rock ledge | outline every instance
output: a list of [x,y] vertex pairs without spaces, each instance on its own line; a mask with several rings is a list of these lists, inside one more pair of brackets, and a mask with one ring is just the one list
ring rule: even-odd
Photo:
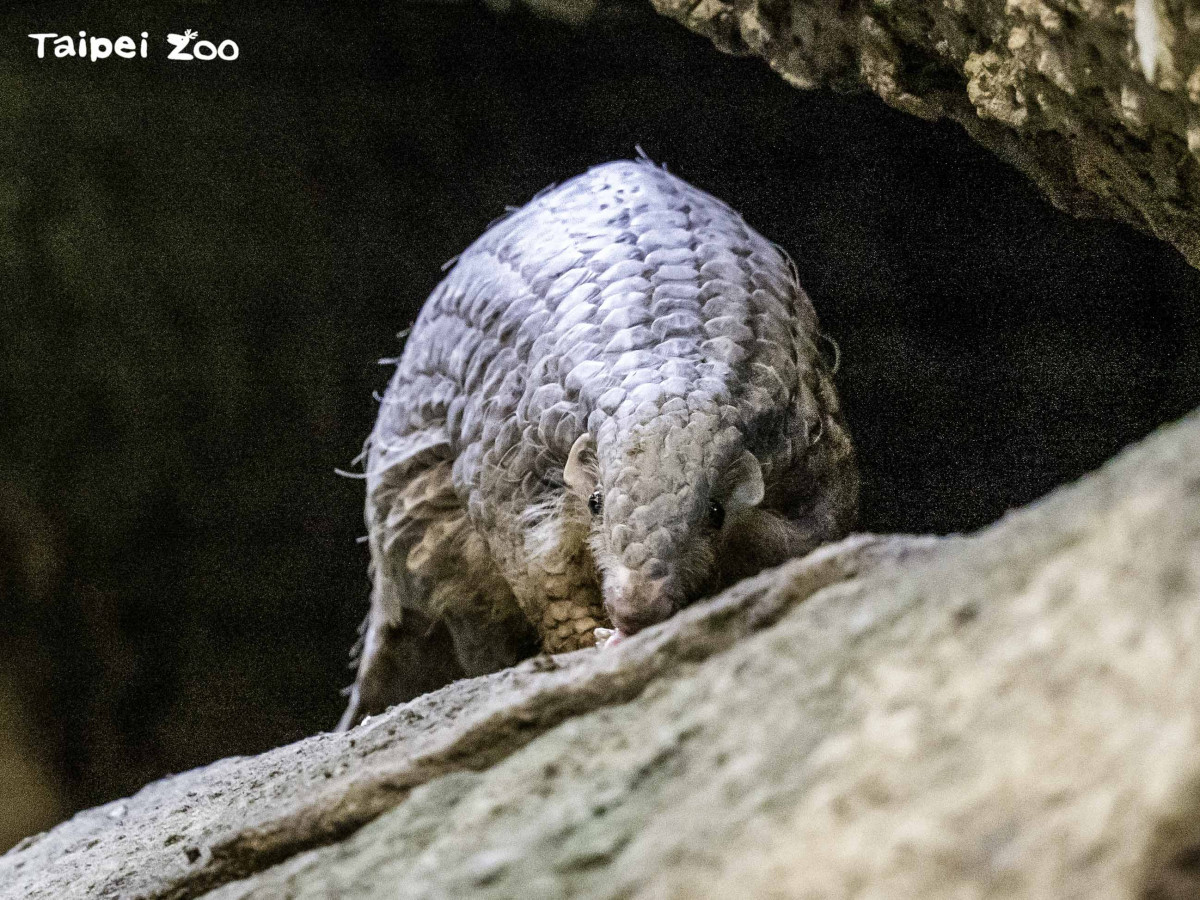
[[1195,859],[1200,840],[1200,459],[1200,413],[1149,437],[1095,474],[968,538],[857,537],[752,579],[609,652],[578,651],[454,685],[389,711],[347,734],[323,734],[253,758],[230,759],[150,785],[134,797],[88,811],[0,857],[0,898],[136,897],[140,898],[378,896],[581,897],[754,896],[963,897],[1184,897],[1200,891]]

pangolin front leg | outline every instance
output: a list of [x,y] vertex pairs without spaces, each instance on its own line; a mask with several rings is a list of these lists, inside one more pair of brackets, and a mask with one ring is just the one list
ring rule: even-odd
[[536,650],[536,634],[522,615],[487,546],[475,530],[453,487],[451,461],[426,453],[421,465],[408,465],[401,477],[381,479],[371,507],[372,595],[355,686],[339,727],[343,730],[372,715],[459,678],[487,673],[512,665]]

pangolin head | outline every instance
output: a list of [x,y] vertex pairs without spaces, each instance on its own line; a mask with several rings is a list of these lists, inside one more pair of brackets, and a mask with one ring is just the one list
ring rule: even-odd
[[574,443],[563,474],[569,490],[585,506],[591,519],[590,548],[598,570],[605,607],[616,630],[629,635],[663,620],[716,586],[722,537],[762,501],[764,494],[763,470],[757,458],[747,449],[743,433],[717,407],[656,414],[618,429],[612,419],[596,438],[586,433]]

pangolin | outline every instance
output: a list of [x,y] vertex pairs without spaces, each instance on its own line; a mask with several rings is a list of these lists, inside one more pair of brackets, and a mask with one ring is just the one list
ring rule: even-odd
[[546,191],[490,228],[463,253],[424,305],[409,334],[366,447],[366,513],[373,585],[355,686],[341,728],[455,677],[498,670],[538,651],[557,652],[593,645],[597,628],[613,628],[610,642],[659,622],[699,597],[846,533],[855,519],[859,479],[815,313],[789,259],[724,203],[641,158],[607,163]]

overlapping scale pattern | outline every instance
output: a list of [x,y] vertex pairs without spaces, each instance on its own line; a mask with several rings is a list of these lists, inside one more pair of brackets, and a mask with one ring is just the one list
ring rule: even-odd
[[[811,445],[820,437],[823,467],[853,466],[827,367],[817,351],[817,318],[786,257],[727,205],[643,160],[602,165],[547,192],[490,228],[460,258],[420,311],[381,407],[368,458],[368,515],[377,576],[405,581],[396,602],[428,607],[432,603],[521,608],[552,651],[591,643],[590,628],[604,622],[596,560],[586,541],[586,524],[565,524],[556,546],[545,547],[546,525],[530,515],[563,494],[563,465],[575,440],[586,431],[595,437],[603,493],[606,546],[620,564],[654,578],[669,571],[722,467],[749,448],[762,464],[768,503],[784,507],[819,489],[824,477]],[[502,586],[464,582],[461,573],[484,568],[501,573]],[[466,550],[492,558],[463,565]],[[465,542],[461,527],[473,529],[476,540]]]

